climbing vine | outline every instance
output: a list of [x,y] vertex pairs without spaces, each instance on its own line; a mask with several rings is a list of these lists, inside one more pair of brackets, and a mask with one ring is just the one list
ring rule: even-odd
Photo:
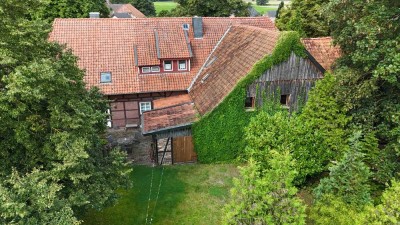
[[198,155],[198,160],[205,163],[218,162],[226,162],[231,161],[241,156],[245,148],[244,133],[244,128],[248,125],[250,118],[257,114],[254,112],[246,112],[244,108],[246,96],[246,88],[256,79],[273,66],[278,64],[287,60],[292,52],[301,57],[305,57],[304,48],[300,42],[300,36],[295,32],[283,32],[280,36],[277,44],[271,55],[267,55],[253,66],[251,71],[241,80],[238,83],[234,89],[222,102],[219,106],[209,113],[205,115],[197,122],[193,125],[192,129],[196,151]]

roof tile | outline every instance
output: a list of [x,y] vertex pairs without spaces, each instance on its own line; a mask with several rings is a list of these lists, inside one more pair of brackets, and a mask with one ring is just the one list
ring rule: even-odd
[[341,56],[341,52],[339,47],[333,45],[333,39],[330,37],[322,37],[320,38],[305,38],[301,40],[304,45],[306,49],[323,68],[328,71],[332,69],[332,66],[336,60],[337,59]]

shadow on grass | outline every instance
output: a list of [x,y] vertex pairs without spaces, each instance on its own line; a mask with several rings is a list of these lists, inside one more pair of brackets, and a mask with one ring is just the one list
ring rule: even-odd
[[[146,224],[146,214],[149,223],[152,218],[152,224],[161,224],[164,219],[168,217],[170,212],[176,208],[185,196],[185,183],[178,179],[178,170],[174,167],[164,167],[164,172],[161,167],[134,166],[131,178],[133,185],[132,189],[119,191],[120,197],[116,205],[105,209],[99,212],[92,210],[87,213],[83,219],[85,225],[127,225]],[[159,188],[162,171],[163,175],[159,195],[157,201],[157,193]],[[151,182],[153,182],[151,192],[150,191]],[[149,193],[150,195],[150,205],[149,202]],[[153,173],[153,180],[152,177],[152,171]]]

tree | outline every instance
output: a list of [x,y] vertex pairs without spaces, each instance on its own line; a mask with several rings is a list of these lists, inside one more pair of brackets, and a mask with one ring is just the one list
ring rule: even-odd
[[340,162],[329,168],[330,172],[328,177],[321,180],[319,186],[313,191],[317,200],[323,198],[323,195],[329,194],[341,198],[345,202],[349,204],[357,205],[361,207],[371,202],[370,191],[370,187],[368,183],[368,180],[371,175],[369,169],[362,160],[364,156],[360,151],[362,146],[359,140],[360,136],[360,133],[356,133],[353,138],[351,147],[349,152],[345,153]]
[[140,11],[147,16],[156,16],[156,12],[155,7],[153,1],[149,0],[132,0],[132,2],[131,4]]
[[[340,1],[334,0],[329,4],[327,14],[335,42],[340,45],[343,55],[340,61],[340,69],[335,72],[339,82],[336,90],[338,103],[352,116],[354,126],[361,127],[364,133],[375,132],[380,148],[389,154],[400,153],[399,143],[400,139],[400,98],[397,98],[400,94],[400,54],[398,49],[400,26],[399,20],[400,16],[400,2],[395,0],[373,1]],[[392,164],[398,164],[399,158],[392,158]],[[397,173],[393,170],[392,174]]]
[[279,19],[280,17],[281,10],[284,8],[284,1],[281,1],[276,12],[276,19]]
[[250,158],[248,165],[241,169],[241,178],[234,180],[234,187],[231,191],[232,196],[232,200],[225,208],[226,214],[224,224],[305,224],[305,206],[300,199],[296,197],[297,189],[291,184],[297,172],[294,169],[294,163],[288,151],[284,150],[278,151],[272,151],[269,161],[270,168],[263,170],[259,163]]
[[44,19],[48,19],[51,21],[56,18],[88,18],[90,12],[99,12],[102,17],[109,17],[110,11],[106,4],[104,0],[50,0],[45,4],[43,5],[41,9],[37,12],[39,17]]
[[[1,79],[0,100],[0,120],[3,124],[0,128],[0,197],[2,200],[0,218],[0,224],[60,224],[60,220],[68,224],[77,223],[76,216],[88,208],[100,208],[114,201],[116,196],[115,190],[127,184],[129,170],[125,165],[126,156],[117,150],[106,149],[104,135],[106,119],[105,111],[107,106],[103,96],[95,89],[87,90],[83,80],[84,72],[77,67],[77,59],[71,52],[54,43],[47,42],[47,34],[49,26],[46,22],[35,19],[33,15],[41,6],[39,1],[6,0],[0,2],[0,27],[2,31],[0,51],[0,75]],[[9,10],[12,6],[17,10]]]
[[259,5],[266,5],[268,2],[268,0],[256,0],[256,4]]
[[241,0],[212,0],[208,1],[192,0],[177,0],[178,6],[170,12],[174,16],[204,16],[225,17],[233,15],[238,16],[248,16],[249,13],[248,8],[250,7],[250,3],[246,3]]
[[327,4],[330,0],[293,0],[290,5],[285,8],[282,8],[279,12],[279,19],[277,16],[276,24],[278,28],[282,31],[286,31],[290,30],[297,31],[304,37],[315,37],[328,36],[330,32],[329,26],[326,18],[323,6]]
[[382,203],[374,207],[367,208],[366,216],[366,222],[363,224],[370,224],[374,225],[385,224],[398,224],[400,221],[400,182],[393,180],[391,186],[386,189],[382,195],[381,199]]

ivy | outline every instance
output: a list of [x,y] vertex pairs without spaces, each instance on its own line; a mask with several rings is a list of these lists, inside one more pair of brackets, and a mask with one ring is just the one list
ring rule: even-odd
[[246,112],[244,106],[246,95],[246,88],[256,79],[273,66],[278,64],[287,60],[292,52],[301,57],[305,57],[304,48],[300,42],[300,38],[297,32],[283,32],[280,36],[277,44],[271,55],[267,55],[253,66],[251,71],[241,80],[238,83],[234,89],[222,102],[219,106],[199,119],[192,127],[195,147],[198,155],[198,160],[203,163],[222,162],[226,162],[234,160],[242,154],[245,148],[244,129],[249,123],[251,119],[257,112]]

